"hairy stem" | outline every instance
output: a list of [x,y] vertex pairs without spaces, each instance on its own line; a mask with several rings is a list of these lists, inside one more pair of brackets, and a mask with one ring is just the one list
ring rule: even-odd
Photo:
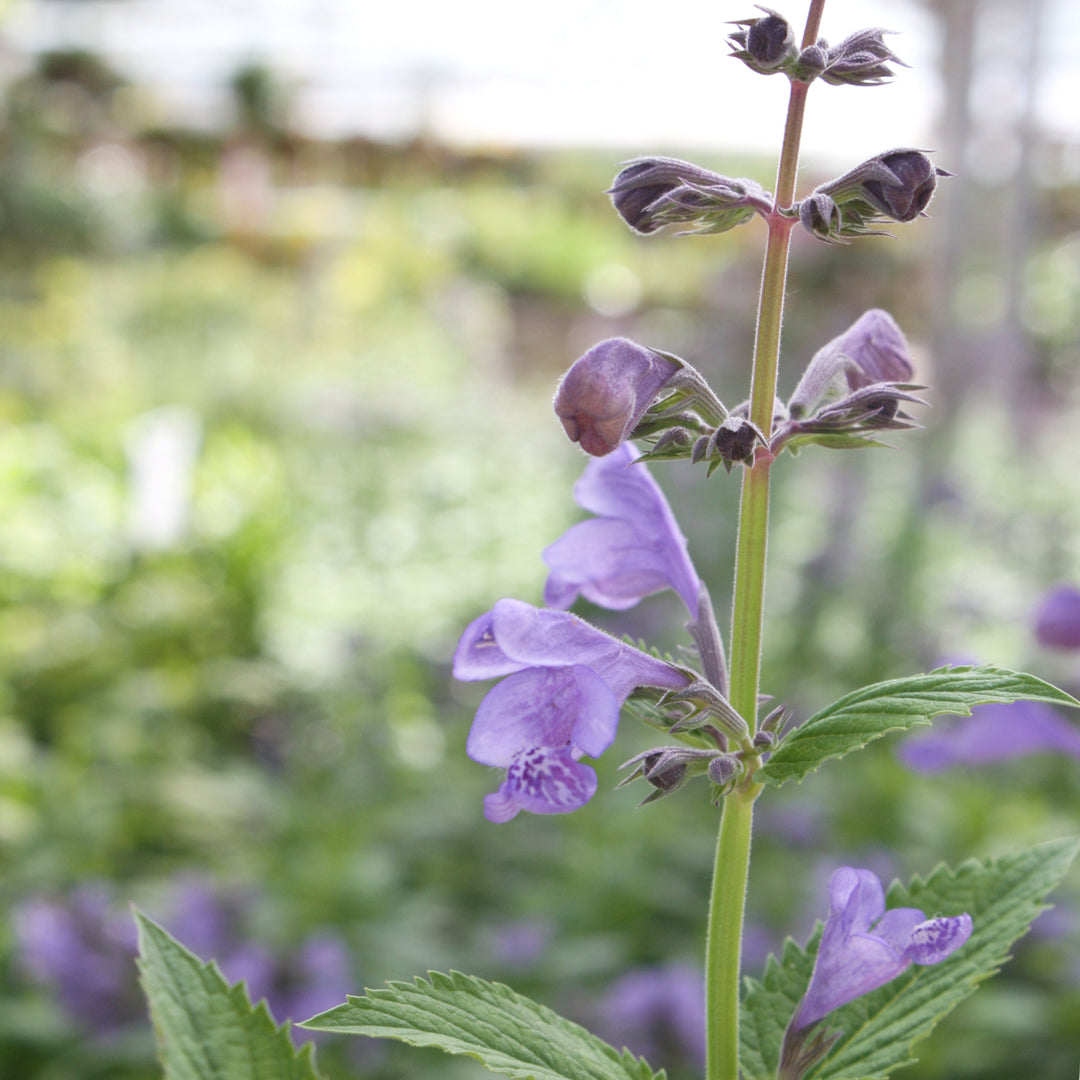
[[[752,831],[753,805],[761,789],[750,777],[724,799],[710,899],[706,947],[706,1080],[738,1080],[739,1000],[741,945]],[[729,700],[754,732],[756,728],[761,656],[769,502],[769,471],[773,457],[759,448],[753,467],[744,470],[737,543],[732,624]],[[750,399],[750,418],[767,438],[771,433],[776,392],[781,329],[791,229],[797,219],[783,214],[793,204],[804,109],[808,85],[793,80],[777,176],[775,204],[768,218],[769,230],[759,303]],[[812,0],[803,41],[804,46],[816,41],[825,0]]]

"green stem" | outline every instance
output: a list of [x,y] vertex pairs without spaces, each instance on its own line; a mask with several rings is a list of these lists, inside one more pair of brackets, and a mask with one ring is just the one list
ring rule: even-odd
[[[742,934],[750,854],[754,803],[762,788],[749,777],[724,799],[709,906],[706,947],[706,1080],[738,1080],[739,1018],[739,988]],[[744,470],[737,543],[732,623],[729,700],[754,732],[756,727],[761,655],[769,501],[769,471],[773,458],[767,450],[760,449],[753,467]],[[759,303],[750,399],[750,418],[767,438],[771,433],[776,390],[781,329],[791,228],[797,219],[783,214],[793,204],[804,109],[808,85],[793,80],[778,171],[775,203],[768,220],[769,230]],[[803,41],[804,46],[816,41],[825,0],[812,0]]]

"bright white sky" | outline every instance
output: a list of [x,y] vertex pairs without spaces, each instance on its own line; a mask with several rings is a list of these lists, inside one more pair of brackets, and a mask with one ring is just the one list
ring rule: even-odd
[[[222,83],[241,62],[259,58],[275,64],[302,88],[297,107],[303,126],[319,132],[400,137],[424,123],[442,137],[469,144],[609,146],[639,152],[695,147],[775,150],[786,101],[786,79],[759,77],[727,57],[728,21],[756,13],[749,0],[683,0],[669,4],[631,0],[547,0],[541,5],[488,0],[100,0],[75,4],[46,0],[19,0],[4,27],[8,40],[20,48],[81,44],[99,48],[127,73],[153,86],[165,112],[214,124],[223,112]],[[828,0],[821,32],[832,42],[861,27],[880,25],[899,32],[889,42],[911,67],[888,86],[864,89],[820,85],[811,96],[803,145],[809,155],[851,161],[900,144],[931,148],[939,99],[934,22],[909,0]],[[1080,138],[1080,70],[1060,49],[1042,89],[1043,112],[1056,127]],[[1051,49],[1080,35],[1080,5],[1073,0],[1047,0]],[[785,9],[800,29],[806,0]]]

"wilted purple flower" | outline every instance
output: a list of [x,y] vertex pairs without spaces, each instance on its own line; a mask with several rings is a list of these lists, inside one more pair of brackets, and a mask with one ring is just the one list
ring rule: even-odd
[[833,874],[829,884],[830,912],[823,930],[809,986],[788,1030],[794,1033],[815,1023],[835,1009],[893,980],[912,964],[933,965],[945,959],[968,940],[973,928],[969,914],[927,919],[923,911],[913,908],[897,908],[886,911],[884,891],[878,878],[871,870],[842,867]]
[[704,1065],[705,1051],[704,1039],[705,1019],[704,982],[702,972],[690,964],[675,962],[661,966],[634,969],[619,978],[601,1001],[596,1024],[602,1037],[616,1046],[625,1046],[650,1060],[669,1058],[672,1052],[686,1058],[700,1068]]
[[1035,635],[1039,643],[1048,647],[1069,650],[1080,649],[1080,589],[1071,585],[1064,584],[1056,587],[1043,598],[1035,612]]
[[551,571],[543,593],[546,605],[567,610],[581,594],[592,603],[617,611],[631,607],[643,597],[669,587],[679,594],[695,621],[698,616],[700,581],[689,558],[686,542],[664,496],[644,464],[633,464],[637,455],[631,443],[625,443],[610,455],[591,461],[574,488],[574,498],[582,508],[598,516],[576,524],[542,553]]
[[573,364],[561,380],[554,399],[554,408],[571,440],[579,442],[586,452],[597,457],[610,453],[627,438],[664,386],[680,368],[673,359],[623,338],[612,338],[601,342],[589,350]]
[[870,309],[864,313],[845,331],[817,351],[800,380],[788,404],[788,410],[793,419],[807,416],[826,405],[837,404],[844,394],[861,390],[876,384],[908,384],[914,375],[914,367],[904,335],[893,317],[884,309]]
[[482,699],[467,741],[467,754],[479,763],[507,769],[507,775],[497,792],[485,797],[485,817],[494,822],[508,821],[523,809],[536,813],[563,813],[579,808],[595,794],[597,782],[595,771],[578,760],[584,754],[596,758],[614,741],[621,704],[637,685],[681,689],[691,681],[680,670],[606,634],[567,612],[542,609],[506,598],[467,627],[454,655],[454,677],[470,681],[508,675]]
[[935,773],[961,765],[984,765],[1038,752],[1052,752],[1080,758],[1080,731],[1047,703],[1032,701],[1017,701],[1010,703],[991,703],[973,707],[971,716],[960,718],[948,728],[941,728],[907,737],[896,751],[908,768],[925,773]]

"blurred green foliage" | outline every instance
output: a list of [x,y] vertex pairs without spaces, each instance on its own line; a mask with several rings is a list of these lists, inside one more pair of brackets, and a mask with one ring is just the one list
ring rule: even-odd
[[[720,240],[637,240],[620,227],[601,193],[617,163],[585,156],[463,157],[438,146],[314,145],[285,130],[261,72],[239,80],[241,126],[220,138],[124,126],[135,98],[86,57],[53,58],[8,91],[0,197],[0,895],[3,911],[95,881],[157,916],[185,873],[250,892],[249,935],[279,950],[322,928],[342,936],[355,960],[355,987],[450,966],[504,981],[587,1023],[599,1022],[598,1002],[626,969],[698,959],[716,816],[698,790],[638,811],[633,789],[612,793],[618,761],[649,745],[650,735],[625,724],[617,751],[599,764],[601,794],[578,815],[488,826],[479,806],[496,781],[463,755],[468,723],[485,687],[452,683],[448,663],[459,630],[502,595],[539,601],[544,573],[539,551],[577,517],[569,491],[582,463],[549,413],[557,373],[594,340],[621,332],[688,356],[735,402],[746,385],[761,232],[754,226]],[[812,451],[777,468],[764,686],[802,716],[860,682],[915,670],[961,652],[1077,685],[1076,663],[1035,652],[1027,616],[1043,587],[1080,576],[1080,498],[1072,382],[1053,405],[1022,415],[988,394],[895,451],[847,457]],[[762,802],[752,881],[750,964],[823,913],[825,879],[838,864],[861,861],[889,877],[1076,831],[1080,795],[1075,761],[1033,759],[945,778],[913,777],[883,744]],[[1032,939],[999,982],[981,992],[927,1044],[912,1080],[1067,1075],[1080,1049],[1080,957],[1074,932],[1067,942]],[[816,347],[869,305],[890,306],[916,339],[929,337],[926,246],[909,234],[842,252],[808,243],[797,249],[786,336],[787,388]],[[11,917],[0,922],[0,1074],[35,1080],[156,1076],[146,1023],[91,1036],[24,967]],[[181,524],[164,542],[139,538],[138,432],[161,415],[179,415],[197,434],[193,464],[179,492]],[[722,612],[726,607],[738,482],[657,467]],[[1046,370],[1066,379],[1080,282],[1051,271],[1076,248],[1053,240],[1032,267],[1047,316]],[[319,1047],[326,1075],[476,1077],[480,1068],[381,1046],[362,1053],[340,1041]],[[679,643],[678,607],[660,597],[605,625],[672,647]],[[768,179],[768,162],[727,169]],[[694,1073],[673,1048],[672,1077]]]

